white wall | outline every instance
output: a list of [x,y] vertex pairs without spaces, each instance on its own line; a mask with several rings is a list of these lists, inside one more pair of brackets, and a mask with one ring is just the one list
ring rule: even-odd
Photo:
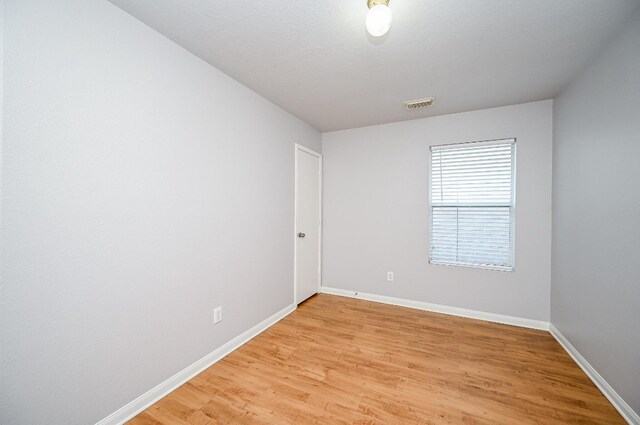
[[640,275],[640,13],[636,13],[629,25],[585,69],[556,99],[554,114],[553,254],[551,298],[551,321],[582,355],[636,412],[640,413]]
[[[323,286],[357,291],[545,321],[549,320],[551,210],[552,100],[329,133],[323,133],[324,177]],[[429,145],[517,137],[516,272],[503,272],[457,267],[433,265],[428,264],[429,218],[428,199]],[[395,282],[386,281],[386,271],[395,272]]]
[[[11,0],[4,3],[4,152],[2,176],[2,249],[4,262],[1,299],[1,387],[0,424],[87,424],[96,422],[242,332],[293,302],[294,141],[319,151],[321,134],[168,40],[109,3],[101,0],[71,0],[61,1]],[[213,307],[224,305],[224,321],[212,326]]]

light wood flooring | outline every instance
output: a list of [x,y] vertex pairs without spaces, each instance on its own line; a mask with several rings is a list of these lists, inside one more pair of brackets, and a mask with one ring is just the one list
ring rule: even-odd
[[625,424],[624,420],[549,333],[327,295],[317,295],[301,305],[295,312],[214,365],[130,421],[131,425],[163,424],[192,425],[238,424],[405,424]]

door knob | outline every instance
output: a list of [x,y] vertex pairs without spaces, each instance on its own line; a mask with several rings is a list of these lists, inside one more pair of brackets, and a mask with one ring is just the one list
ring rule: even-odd
[[304,238],[306,235],[305,233],[301,233],[301,232],[296,235],[300,238]]

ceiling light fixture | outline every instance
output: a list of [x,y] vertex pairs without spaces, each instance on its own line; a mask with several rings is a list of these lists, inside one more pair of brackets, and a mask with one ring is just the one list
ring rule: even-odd
[[388,5],[390,0],[367,0],[369,10],[366,17],[366,28],[369,34],[374,37],[380,37],[386,34],[390,29],[392,21],[392,13]]

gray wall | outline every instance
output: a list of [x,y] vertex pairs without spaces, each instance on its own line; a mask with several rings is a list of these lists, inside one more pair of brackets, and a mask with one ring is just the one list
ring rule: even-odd
[[640,75],[640,15],[636,14],[631,25],[600,54],[556,99],[554,111],[553,254],[551,300],[551,321],[636,412],[640,412]]
[[[549,317],[551,220],[552,100],[328,133],[323,133],[324,177],[323,258],[323,282],[324,286],[546,321]],[[429,223],[428,198],[429,145],[517,137],[516,272],[504,272],[428,264]],[[386,271],[395,272],[395,282],[386,282]]]
[[[2,226],[1,361],[0,424],[90,424],[102,418],[246,330],[293,302],[294,141],[320,150],[320,133],[166,39],[108,2],[100,0],[35,1],[9,0],[4,3],[4,152],[2,176]],[[224,321],[213,327],[213,307],[224,305]]]

